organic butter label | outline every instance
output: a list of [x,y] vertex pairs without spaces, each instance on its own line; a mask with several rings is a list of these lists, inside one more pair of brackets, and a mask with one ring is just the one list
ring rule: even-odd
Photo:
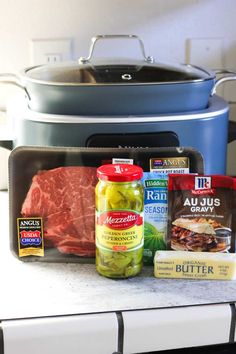
[[142,213],[138,213],[134,211],[124,210],[117,210],[115,211],[101,212],[103,213],[96,212],[96,246],[104,250],[117,251],[129,251],[137,249],[143,246],[143,218]]
[[236,273],[236,256],[235,254],[200,252],[171,251],[157,251],[155,256],[154,267],[154,275],[158,278],[176,278],[199,279],[230,280],[235,279]]
[[32,218],[17,218],[17,227],[18,241],[19,257],[32,256],[39,256],[43,257],[44,255],[43,229],[43,223],[42,218],[36,217]]

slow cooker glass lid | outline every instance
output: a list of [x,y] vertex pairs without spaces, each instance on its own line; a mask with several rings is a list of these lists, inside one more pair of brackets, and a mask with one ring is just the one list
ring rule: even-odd
[[76,62],[60,64],[44,65],[32,67],[25,70],[25,74],[27,78],[35,81],[39,81],[43,83],[78,84],[78,85],[95,84],[143,84],[154,83],[158,84],[167,83],[176,83],[196,81],[203,81],[208,79],[212,79],[212,74],[207,70],[190,65],[181,64],[177,65],[158,63],[136,62],[122,59],[122,61],[116,60],[117,61],[106,60],[105,62],[97,60],[96,62],[83,64],[79,64]]

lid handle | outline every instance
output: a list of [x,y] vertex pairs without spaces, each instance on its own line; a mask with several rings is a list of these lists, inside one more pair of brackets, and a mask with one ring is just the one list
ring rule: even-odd
[[138,40],[140,46],[141,52],[143,57],[146,62],[152,63],[154,62],[154,58],[151,56],[146,56],[145,51],[144,45],[142,40],[136,35],[98,35],[94,37],[92,37],[91,42],[90,48],[89,50],[89,54],[87,58],[83,57],[80,57],[79,59],[79,63],[84,64],[89,63],[92,58],[96,42],[99,40],[104,39],[133,39]]

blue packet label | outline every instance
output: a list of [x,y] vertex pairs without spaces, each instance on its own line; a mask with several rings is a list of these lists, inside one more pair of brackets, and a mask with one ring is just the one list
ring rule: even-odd
[[144,188],[144,247],[143,260],[144,264],[148,264],[153,265],[153,261],[155,254],[156,250],[165,250],[166,248],[167,217],[168,213],[168,200],[167,196],[168,190],[168,175],[163,173],[151,172],[144,172],[143,176],[142,181]]

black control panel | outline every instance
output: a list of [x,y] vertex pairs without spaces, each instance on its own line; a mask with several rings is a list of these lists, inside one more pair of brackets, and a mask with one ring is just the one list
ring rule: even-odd
[[179,140],[177,135],[173,132],[169,131],[170,132],[141,133],[129,134],[95,134],[91,136],[87,139],[86,146],[89,147],[109,147],[128,148],[163,147],[179,147]]

